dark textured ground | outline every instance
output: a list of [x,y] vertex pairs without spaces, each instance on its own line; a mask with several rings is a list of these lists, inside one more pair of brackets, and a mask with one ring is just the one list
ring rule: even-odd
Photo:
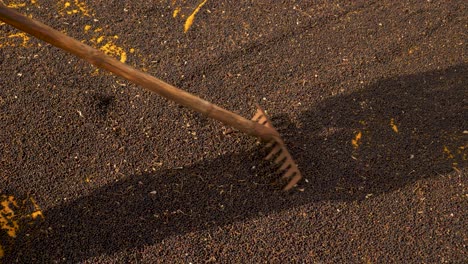
[[206,1],[200,8],[190,29],[184,34],[184,23],[201,1],[61,1],[5,1],[7,4],[95,47],[104,49],[121,60],[124,51],[127,63],[249,118],[255,112],[255,102],[265,107],[283,136],[306,178],[294,191],[284,194],[269,184],[276,176],[262,158],[265,152],[255,144],[255,140],[238,133],[225,134],[228,128],[92,67],[57,49],[24,35],[6,25],[0,25],[0,255],[4,263],[86,262],[91,263],[200,263],[207,262],[226,263],[291,262],[322,263],[461,263],[467,260],[468,193],[466,188],[468,67],[466,50],[467,14],[466,1]]

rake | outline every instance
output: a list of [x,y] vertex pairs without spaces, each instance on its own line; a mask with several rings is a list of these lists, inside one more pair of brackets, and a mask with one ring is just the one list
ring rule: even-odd
[[255,137],[266,143],[266,147],[271,149],[265,160],[272,160],[279,166],[279,170],[282,174],[281,181],[287,182],[283,188],[285,191],[291,189],[303,177],[291,155],[287,149],[277,130],[273,126],[263,109],[258,104],[256,113],[251,120],[245,118],[173,86],[148,74],[144,73],[109,56],[98,50],[93,48],[46,25],[25,16],[7,7],[0,1],[0,20],[55,46],[79,57],[98,67],[111,72],[133,83],[145,88],[179,104],[201,113],[209,117],[217,120],[242,132]]

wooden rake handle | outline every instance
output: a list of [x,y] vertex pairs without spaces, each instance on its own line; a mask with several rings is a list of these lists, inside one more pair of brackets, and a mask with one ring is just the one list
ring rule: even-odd
[[55,46],[79,57],[98,67],[111,72],[133,83],[141,86],[166,98],[203,114],[209,117],[220,121],[226,125],[231,126],[249,135],[257,137],[265,141],[270,141],[279,137],[278,132],[274,129],[262,125],[247,119],[239,115],[229,111],[189,93],[175,87],[163,81],[148,74],[142,72],[113,58],[96,49],[91,47],[48,26],[25,16],[5,6],[0,0],[0,20]]

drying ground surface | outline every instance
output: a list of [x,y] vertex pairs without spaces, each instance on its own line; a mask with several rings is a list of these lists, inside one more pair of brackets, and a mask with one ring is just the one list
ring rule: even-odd
[[462,263],[467,259],[467,109],[467,1],[363,1],[213,1],[174,1],[5,0],[6,4],[126,63],[246,117],[253,116],[257,102],[267,110],[304,174],[304,178],[292,192],[284,193],[271,183],[280,176],[263,158],[267,152],[253,139],[96,68],[72,56],[1,23],[0,32],[0,261],[7,263],[157,263],[256,263],[261,262],[356,263]]

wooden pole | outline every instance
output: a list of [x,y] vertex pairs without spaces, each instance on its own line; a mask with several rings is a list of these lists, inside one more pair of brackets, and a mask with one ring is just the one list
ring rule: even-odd
[[220,121],[226,125],[231,126],[249,135],[257,137],[265,141],[270,141],[279,137],[278,132],[274,129],[252,121],[184,91],[150,75],[142,72],[111,57],[96,49],[89,46],[46,25],[25,16],[5,6],[1,0],[0,1],[0,20],[55,46],[79,57],[100,68],[104,69],[160,95],[168,99],[199,112],[209,117]]

